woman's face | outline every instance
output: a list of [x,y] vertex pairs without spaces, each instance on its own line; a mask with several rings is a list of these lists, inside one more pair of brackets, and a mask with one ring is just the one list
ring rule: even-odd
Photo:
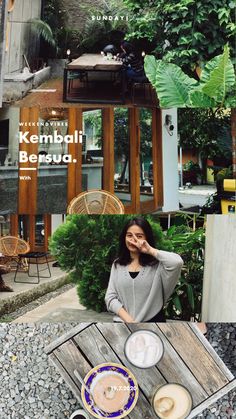
[[131,242],[135,243],[135,239],[144,240],[146,240],[146,237],[144,232],[141,227],[140,227],[137,225],[133,225],[127,229],[125,240],[126,246],[131,253],[140,253],[137,247],[133,244]]

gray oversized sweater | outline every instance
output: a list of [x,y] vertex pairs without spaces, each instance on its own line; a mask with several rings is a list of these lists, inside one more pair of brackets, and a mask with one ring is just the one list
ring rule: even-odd
[[143,266],[135,278],[132,278],[129,273],[128,266],[117,265],[113,264],[112,267],[107,291],[105,296],[105,300],[108,311],[118,314],[122,306],[137,322],[144,322],[149,320],[155,316],[162,308],[163,304],[172,294],[180,275],[183,262],[182,258],[177,254],[169,252],[157,250],[157,257],[159,264],[152,266]]

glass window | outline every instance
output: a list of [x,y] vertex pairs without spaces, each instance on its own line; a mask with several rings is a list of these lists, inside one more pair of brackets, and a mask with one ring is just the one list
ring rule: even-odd
[[83,132],[82,161],[82,190],[85,191],[93,189],[102,189],[103,163],[102,131],[102,110],[92,110],[90,111],[83,112]]
[[0,237],[3,236],[10,235],[10,216],[8,215],[2,216],[4,215],[0,215]]
[[18,201],[18,169],[19,147],[18,135],[19,129],[19,110],[16,108],[7,108],[5,109],[0,109],[0,214],[17,213]]
[[152,110],[148,109],[141,108],[139,117],[140,121],[140,198],[141,202],[151,200],[153,199],[153,172],[152,149]]
[[[38,152],[41,157],[42,162],[38,165],[38,180],[37,203],[37,213],[41,214],[46,213],[65,213],[67,206],[67,164],[60,160],[60,157],[68,153],[68,144],[63,142],[58,144],[45,142],[45,144],[39,144]],[[39,122],[39,135],[51,135],[56,130],[58,135],[66,136],[68,132],[68,113],[66,109],[56,109],[52,110],[45,110],[41,112]],[[46,157],[50,155],[55,155],[57,161],[49,163],[46,161]]]
[[129,110],[126,108],[115,108],[114,113],[114,146],[115,164],[115,168],[114,185],[115,193],[119,199],[124,203],[122,204],[127,204],[131,202],[130,177],[130,143],[129,120]]

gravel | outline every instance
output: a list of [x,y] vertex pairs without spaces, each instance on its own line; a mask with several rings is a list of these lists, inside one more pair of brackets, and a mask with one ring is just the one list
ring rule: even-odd
[[[0,419],[32,419],[59,419],[68,418],[79,406],[72,393],[44,352],[44,348],[50,343],[76,325],[75,323],[63,323],[59,324],[42,324],[30,325],[0,324],[0,369],[1,373],[0,388]],[[217,352],[232,372],[236,375],[236,324],[209,324],[208,329],[208,337]],[[236,391],[232,391],[197,417],[209,419],[217,418],[222,419],[231,419],[236,416]]]

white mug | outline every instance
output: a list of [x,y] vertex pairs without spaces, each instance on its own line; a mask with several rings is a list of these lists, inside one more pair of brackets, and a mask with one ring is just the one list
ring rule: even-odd
[[79,409],[74,412],[72,414],[69,419],[79,419],[81,415],[81,419],[83,418],[84,419],[89,419],[89,417],[87,413],[83,410],[81,409]]

